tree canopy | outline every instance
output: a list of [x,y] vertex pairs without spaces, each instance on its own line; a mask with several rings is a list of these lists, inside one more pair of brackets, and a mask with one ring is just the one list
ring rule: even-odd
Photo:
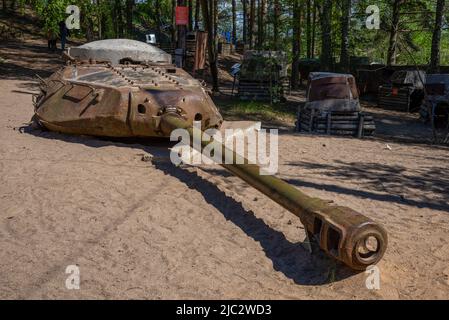
[[[341,57],[354,56],[364,56],[375,62],[403,64],[428,64],[430,60],[438,4],[444,3],[442,13],[440,51],[440,64],[449,64],[449,1],[433,0],[339,0],[335,1],[323,0],[209,0],[216,4],[216,25],[217,35],[229,36],[235,34],[233,41],[244,41],[250,48],[263,49],[277,49],[285,51],[293,58],[293,50],[297,41],[297,58],[312,58],[321,57],[333,64],[338,64]],[[65,9],[69,4],[79,6],[81,14],[81,29],[73,35],[89,40],[111,38],[131,38],[142,39],[142,35],[150,30],[157,32],[160,38],[169,40],[174,34],[174,7],[180,0],[18,0],[17,4],[29,2],[41,18],[44,32],[50,30],[57,31],[58,23],[66,17]],[[196,8],[202,3],[198,0],[182,1],[191,8],[191,22],[189,28],[193,29],[197,24],[200,29],[205,27],[202,11]],[[365,24],[370,13],[366,12],[367,7],[374,4],[379,8],[380,22],[380,29],[368,29]],[[342,28],[342,23],[350,26],[346,34]]]

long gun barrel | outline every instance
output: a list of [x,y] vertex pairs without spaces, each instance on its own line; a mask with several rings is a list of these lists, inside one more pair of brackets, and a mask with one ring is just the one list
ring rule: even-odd
[[[359,270],[364,270],[369,266],[377,263],[382,257],[386,250],[387,244],[387,234],[384,228],[369,218],[347,207],[337,206],[318,198],[313,198],[308,196],[283,180],[271,175],[260,175],[260,167],[243,158],[243,164],[236,164],[237,160],[232,164],[226,164],[223,160],[221,165],[229,171],[236,175],[298,217],[304,226],[309,239],[317,242],[322,250],[334,258],[341,261],[352,269]],[[161,116],[160,128],[165,134],[169,134],[174,130],[180,128],[187,130],[193,138],[193,127],[178,114],[169,112]],[[226,154],[232,154],[234,160],[241,156],[223,146],[222,157]],[[205,147],[211,141],[202,141],[201,148]]]

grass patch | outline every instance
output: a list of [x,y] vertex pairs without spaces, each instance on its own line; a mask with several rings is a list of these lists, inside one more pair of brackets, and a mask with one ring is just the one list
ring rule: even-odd
[[270,104],[266,102],[256,101],[242,101],[232,99],[234,100],[220,101],[215,101],[225,119],[230,120],[246,120],[283,123],[291,123],[295,120],[298,107],[287,103]]

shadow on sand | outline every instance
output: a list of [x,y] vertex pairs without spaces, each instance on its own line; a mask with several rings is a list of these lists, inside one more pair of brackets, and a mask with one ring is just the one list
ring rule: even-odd
[[[418,168],[411,173],[404,167],[399,165],[394,165],[374,163],[346,162],[338,160],[328,164],[312,163],[303,161],[287,163],[290,166],[297,166],[315,173],[343,181],[351,180],[358,181],[362,188],[354,189],[332,184],[319,183],[309,182],[293,178],[287,178],[286,181],[299,187],[307,187],[374,200],[378,201],[402,204],[419,208],[426,208],[449,212],[449,176],[444,174],[441,167],[428,167]],[[423,190],[428,193],[432,194],[432,198],[427,197]],[[415,196],[408,197],[410,193]]]
[[[153,164],[156,168],[186,184],[190,188],[199,191],[203,196],[206,202],[215,207],[227,220],[231,221],[255,241],[259,242],[268,258],[272,261],[274,270],[281,272],[297,284],[306,285],[321,285],[342,280],[355,274],[352,270],[330,258],[315,247],[312,255],[304,247],[301,242],[295,243],[290,242],[282,233],[271,228],[266,222],[259,218],[251,211],[245,209],[241,204],[221,190],[217,186],[194,173],[183,168],[174,166],[168,161],[154,160]],[[113,145],[119,147],[127,147],[140,148],[145,152],[153,155],[155,159],[168,159],[171,145],[167,140],[157,139],[109,139],[67,135],[36,129],[30,125],[21,128],[22,132],[33,135],[40,138],[61,140],[70,143],[80,143],[90,147],[97,148]],[[221,174],[217,169],[216,174]]]

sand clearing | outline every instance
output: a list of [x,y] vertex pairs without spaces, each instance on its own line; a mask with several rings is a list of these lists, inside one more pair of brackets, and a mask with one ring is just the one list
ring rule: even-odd
[[[168,160],[168,145],[162,142],[149,146],[43,132],[25,125],[32,116],[31,96],[25,92],[36,89],[32,81],[0,80],[0,240],[0,298],[106,298],[183,299],[200,298],[291,299],[414,298],[449,298],[449,176],[448,149],[423,145],[389,143],[389,149],[384,141],[348,139],[285,134],[280,136],[280,175],[311,195],[333,200],[338,204],[351,207],[384,224],[389,233],[389,249],[379,266],[381,273],[381,290],[368,290],[365,285],[366,273],[356,274],[320,253],[311,256],[302,245],[304,231],[298,219],[248,185],[219,167],[175,168]],[[81,268],[81,290],[66,290],[66,266],[74,264]],[[142,162],[142,154],[154,155],[153,162]]]
[[[365,284],[368,274],[354,273],[321,253],[310,255],[302,244],[305,236],[300,220],[239,179],[229,174],[219,166],[175,168],[168,160],[167,142],[128,143],[54,133],[34,129],[27,125],[33,113],[30,93],[38,89],[32,75],[48,76],[61,62],[57,54],[49,55],[43,42],[31,41],[1,46],[0,53],[8,62],[0,66],[0,298],[52,298],[79,299],[83,298],[202,299],[240,298],[249,299],[302,299],[449,298],[449,149],[422,144],[402,143],[379,139],[364,140],[309,136],[286,133],[279,136],[280,176],[310,195],[334,200],[338,204],[356,209],[384,225],[389,233],[389,248],[379,267],[381,272],[380,290],[368,290]],[[412,116],[372,109],[378,120],[379,132],[394,131],[402,138],[420,135],[422,128]],[[68,290],[65,285],[67,265],[76,265],[80,267],[80,290]],[[153,156],[153,161],[142,161],[143,155]]]

